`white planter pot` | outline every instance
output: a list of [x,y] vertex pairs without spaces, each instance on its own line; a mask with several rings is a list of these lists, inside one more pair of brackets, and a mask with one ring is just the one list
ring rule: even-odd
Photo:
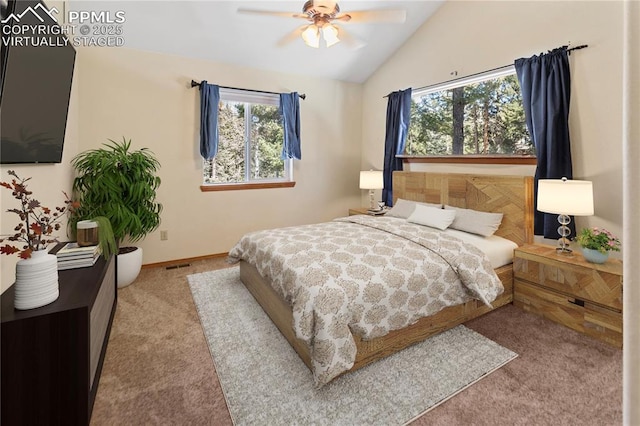
[[131,252],[117,255],[117,284],[118,288],[122,288],[128,286],[136,279],[140,272],[142,264],[143,252],[142,248],[136,246],[136,250]]
[[34,309],[48,304],[56,300],[59,296],[57,261],[57,257],[46,250],[33,251],[30,258],[18,261],[16,265],[16,276],[15,287],[14,308],[21,310]]

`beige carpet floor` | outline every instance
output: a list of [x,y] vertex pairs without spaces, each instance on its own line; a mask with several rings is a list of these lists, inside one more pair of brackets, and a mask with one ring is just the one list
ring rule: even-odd
[[[189,288],[186,275],[227,267],[223,259],[194,262],[190,266],[176,269],[154,268],[144,269],[134,284],[119,291],[117,309],[91,420],[92,425],[230,425],[231,421]],[[415,425],[614,425],[622,423],[622,351],[511,306],[505,306],[465,325],[519,354],[518,358],[415,421]]]

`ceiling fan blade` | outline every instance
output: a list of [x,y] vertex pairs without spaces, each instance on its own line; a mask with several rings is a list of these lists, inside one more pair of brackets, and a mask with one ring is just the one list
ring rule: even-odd
[[352,11],[338,15],[334,20],[338,20],[343,22],[358,23],[377,22],[400,23],[404,23],[406,19],[406,10],[393,10],[385,9],[383,10]]
[[309,19],[309,15],[303,14],[288,12],[268,11],[264,10],[248,9],[240,8],[236,10],[239,13],[246,14],[250,14],[272,16],[286,17],[290,18],[292,17],[294,18]]
[[337,25],[334,25],[338,31],[338,38],[348,47],[354,50],[360,49],[366,45],[365,42],[353,36],[347,31]]
[[302,25],[296,29],[286,35],[277,42],[277,47],[282,47],[292,42],[301,37],[302,33],[308,26],[309,25]]

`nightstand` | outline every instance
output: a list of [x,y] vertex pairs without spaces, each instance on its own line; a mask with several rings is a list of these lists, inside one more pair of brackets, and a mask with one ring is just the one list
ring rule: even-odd
[[385,210],[373,213],[368,210],[368,208],[352,208],[354,209],[349,209],[349,216],[354,215],[364,215],[381,216],[385,214],[387,210],[385,208]]
[[368,213],[368,209],[366,208],[352,208],[354,209],[349,209],[348,214],[349,212],[349,216],[354,215],[367,215]]
[[595,264],[586,261],[580,253],[575,251],[569,255],[557,254],[555,247],[543,245],[526,245],[515,249],[513,264],[514,274],[514,304],[529,312],[537,314],[580,332],[618,347],[622,347],[622,262],[610,258],[605,264]]

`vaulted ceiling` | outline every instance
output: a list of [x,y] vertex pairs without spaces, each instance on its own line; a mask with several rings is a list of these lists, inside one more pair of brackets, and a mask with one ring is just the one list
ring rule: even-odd
[[307,47],[299,37],[285,46],[279,46],[278,41],[308,21],[288,17],[242,14],[237,12],[239,8],[296,13],[302,13],[303,0],[295,1],[131,1],[112,0],[108,1],[70,1],[69,10],[123,11],[125,18],[122,28],[126,47],[258,68],[262,69],[355,82],[363,82],[382,64],[430,17],[444,0],[430,1],[343,1],[338,3],[342,12],[377,9],[404,9],[408,13],[405,23],[338,23],[351,34],[367,44],[358,49],[349,48],[343,41],[329,48],[322,45],[319,49]]

